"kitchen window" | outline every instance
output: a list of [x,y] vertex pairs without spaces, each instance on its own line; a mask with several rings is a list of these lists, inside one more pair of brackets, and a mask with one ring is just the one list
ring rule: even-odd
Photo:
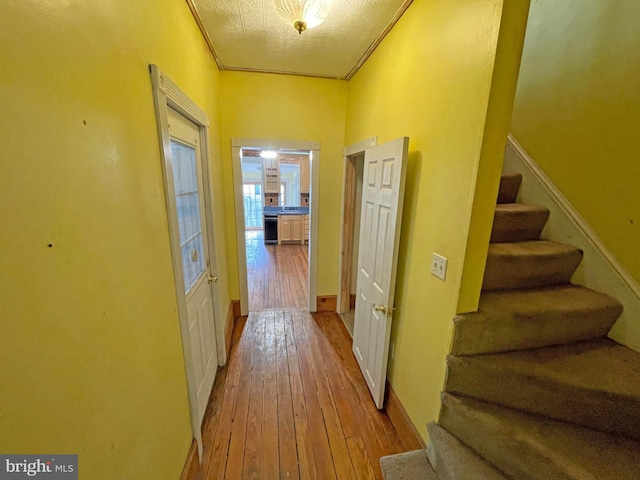
[[244,182],[243,183],[243,194],[245,218],[245,230],[261,230],[263,227],[263,213],[262,190],[262,185],[258,182]]

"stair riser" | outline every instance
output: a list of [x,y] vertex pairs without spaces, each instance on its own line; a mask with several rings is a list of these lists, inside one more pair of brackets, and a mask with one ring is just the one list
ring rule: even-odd
[[576,478],[560,472],[552,462],[544,455],[533,449],[522,440],[507,435],[490,422],[469,412],[464,409],[456,408],[456,405],[443,401],[440,415],[439,424],[456,437],[477,452],[489,462],[495,465],[513,479],[524,480],[576,480]]
[[545,210],[539,211],[515,212],[508,212],[496,211],[494,219],[490,241],[492,243],[500,243],[526,241],[539,239],[541,233],[545,225],[548,218],[549,212]]
[[440,480],[430,464],[425,450],[416,450],[408,452],[386,456],[380,458],[380,466],[384,480],[406,480],[416,478],[424,480]]
[[431,422],[427,427],[430,442],[427,448],[427,454],[430,462],[438,476],[439,480],[509,480],[476,453],[440,426]]
[[456,317],[454,341],[452,355],[472,355],[512,351],[543,347],[599,338],[605,336],[620,314],[622,309],[621,305],[611,305],[599,309],[567,311],[543,312],[538,315],[517,315],[501,318],[486,317],[478,313]]
[[522,175],[516,174],[518,175],[503,175],[500,182],[499,191],[497,201],[498,204],[515,203],[517,195],[522,179]]
[[499,255],[493,254],[490,250],[487,260],[482,288],[484,290],[495,290],[515,288],[532,288],[555,285],[568,284],[582,258],[582,254],[578,249],[560,254],[519,256]]
[[640,398],[631,398],[609,392],[599,391],[567,384],[550,378],[537,377],[500,367],[492,368],[490,362],[475,361],[477,357],[451,357],[447,359],[448,369],[445,392],[459,394],[559,420],[565,421],[610,433],[619,434],[640,439]]
[[545,418],[531,415],[468,398],[454,396],[444,393],[442,397],[440,424],[448,431],[457,437],[514,480],[526,479],[547,480],[638,480],[640,476],[640,464],[637,453],[640,449],[640,442]]

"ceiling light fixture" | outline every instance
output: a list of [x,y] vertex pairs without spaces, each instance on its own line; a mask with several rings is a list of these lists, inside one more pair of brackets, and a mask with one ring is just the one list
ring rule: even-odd
[[276,153],[278,152],[268,150],[264,150],[260,152],[260,157],[270,159],[276,158],[278,154]]
[[326,19],[329,9],[329,0],[273,0],[278,14],[285,22],[293,26],[300,34],[307,29],[313,28],[319,25]]

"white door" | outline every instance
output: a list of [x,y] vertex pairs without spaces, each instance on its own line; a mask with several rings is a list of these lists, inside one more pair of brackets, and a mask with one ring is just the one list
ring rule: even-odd
[[191,362],[187,362],[187,368],[191,369],[196,383],[198,419],[202,422],[217,370],[217,351],[215,333],[213,292],[209,282],[217,280],[210,272],[212,256],[208,248],[206,210],[204,201],[202,169],[198,127],[177,112],[169,108],[168,117],[171,142],[171,162],[173,178],[174,195],[180,238],[181,261],[187,309],[189,334],[188,342]]
[[353,351],[376,405],[380,410],[383,406],[392,316],[398,251],[406,171],[406,161],[409,137],[404,137],[366,150],[365,151],[358,262],[357,287],[353,342]]

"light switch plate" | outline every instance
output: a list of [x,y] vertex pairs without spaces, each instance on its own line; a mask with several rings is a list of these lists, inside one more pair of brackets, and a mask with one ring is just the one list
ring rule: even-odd
[[447,260],[448,259],[434,252],[432,257],[431,272],[433,275],[445,281],[446,274]]

